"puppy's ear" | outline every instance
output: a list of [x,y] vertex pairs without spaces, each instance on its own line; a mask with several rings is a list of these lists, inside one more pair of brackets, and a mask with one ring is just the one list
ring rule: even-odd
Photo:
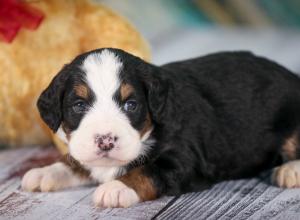
[[146,91],[146,95],[148,103],[148,107],[153,120],[156,122],[160,123],[163,121],[164,117],[167,113],[168,109],[166,108],[168,100],[169,85],[167,81],[165,80],[161,74],[162,70],[161,71],[159,67],[154,67],[144,75],[143,79]]
[[64,85],[68,77],[68,71],[63,68],[53,79],[49,85],[42,93],[39,98],[37,102],[37,106],[40,113],[40,115],[44,122],[55,132],[57,131],[61,123],[62,119],[62,101],[64,94],[64,89],[65,85]]

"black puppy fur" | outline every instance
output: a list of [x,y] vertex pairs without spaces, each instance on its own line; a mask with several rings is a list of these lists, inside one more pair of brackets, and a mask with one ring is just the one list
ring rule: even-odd
[[[141,128],[148,112],[151,117],[151,122],[154,127],[150,137],[156,140],[143,164],[134,161],[127,166],[128,171],[139,166],[143,175],[150,179],[156,192],[156,197],[163,195],[178,195],[186,192],[199,191],[221,180],[234,179],[254,176],[265,170],[269,169],[283,163],[283,146],[286,140],[296,133],[296,139],[299,140],[300,117],[300,81],[298,77],[283,67],[267,59],[256,56],[248,52],[223,52],[184,61],[167,64],[159,67],[147,63],[136,57],[118,49],[109,49],[118,56],[124,66],[120,74],[121,80],[133,86],[136,91],[135,95],[141,108],[135,115],[126,113],[132,124],[137,130]],[[77,67],[89,54],[102,51],[99,49],[79,56],[70,64],[62,70],[55,80],[59,81],[51,94],[48,90],[43,93],[38,103],[42,118],[55,132],[62,122],[71,130],[75,130],[84,114],[76,116],[68,111],[68,101],[62,101],[73,99],[68,91],[84,74]],[[300,158],[299,146],[296,146],[293,157]],[[123,106],[117,90],[115,100]],[[65,72],[73,72],[73,79],[67,78]],[[57,99],[51,105],[47,103],[49,99]],[[90,94],[89,102],[93,101],[93,94]],[[64,87],[64,92],[57,94]]]

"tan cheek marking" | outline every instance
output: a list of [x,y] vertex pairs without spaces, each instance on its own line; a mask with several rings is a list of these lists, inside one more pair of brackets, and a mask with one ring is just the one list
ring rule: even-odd
[[157,198],[157,192],[155,188],[151,179],[143,174],[142,172],[142,168],[135,168],[123,176],[121,176],[118,180],[122,181],[124,184],[133,189],[134,189],[137,194],[138,194],[141,201],[145,201],[152,200]]
[[90,172],[87,170],[76,160],[69,154],[67,154],[63,156],[60,161],[61,162],[68,166],[72,170],[74,174],[78,175],[83,178],[88,178],[90,176]]
[[149,113],[147,113],[146,120],[145,120],[143,128],[141,129],[139,133],[140,133],[140,137],[142,138],[147,131],[151,130],[152,126],[152,124],[151,117]]
[[62,124],[62,129],[65,133],[66,134],[66,138],[69,142],[70,141],[70,137],[71,131],[63,122]]
[[87,99],[88,97],[88,89],[85,85],[81,84],[79,85],[75,85],[74,89],[77,96]]
[[126,83],[123,83],[120,88],[120,93],[122,101],[126,100],[133,92],[134,90],[132,86]]
[[287,138],[282,147],[282,152],[284,160],[292,160],[296,159],[296,155],[297,147],[299,143],[298,144],[297,132],[295,132],[291,137]]

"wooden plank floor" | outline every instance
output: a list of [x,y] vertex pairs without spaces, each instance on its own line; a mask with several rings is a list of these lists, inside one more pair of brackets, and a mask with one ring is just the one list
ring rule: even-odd
[[0,219],[20,219],[24,220],[59,219],[109,219],[150,219],[166,205],[172,198],[167,197],[151,202],[147,202],[139,204],[131,208],[125,209],[118,208],[116,209],[104,209],[94,208],[91,200],[91,196],[96,187],[94,186],[76,188],[64,191],[49,193],[28,193],[21,190],[20,185],[21,178],[24,173],[31,168],[43,166],[51,163],[59,157],[59,153],[53,148],[37,148],[31,148],[15,150],[0,151]]
[[124,209],[119,208],[111,209],[100,209],[94,207],[91,200],[92,194],[96,186],[90,186],[70,189],[63,191],[47,193],[30,193],[20,190],[20,186],[21,176],[30,168],[43,166],[51,163],[59,157],[59,153],[53,148],[40,148],[39,147],[15,150],[0,151],[0,220],[14,219],[27,220],[39,220],[43,219],[64,220],[88,219],[127,220],[132,219],[134,220],[151,219],[155,216],[159,219],[173,220],[178,219],[182,220],[205,219],[217,220],[224,219],[229,220],[233,219],[237,220],[246,219],[256,220],[259,219],[264,220],[269,219],[300,220],[300,189],[283,189],[273,186],[268,183],[268,172],[260,177],[249,179],[222,182],[215,185],[210,189],[205,190],[201,192],[185,194],[179,197],[165,197],[154,201],[142,203],[130,208]]

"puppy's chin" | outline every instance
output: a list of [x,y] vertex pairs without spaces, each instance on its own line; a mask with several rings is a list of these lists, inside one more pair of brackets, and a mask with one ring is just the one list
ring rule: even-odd
[[120,166],[124,166],[128,164],[132,160],[122,157],[122,155],[113,153],[111,152],[96,152],[98,151],[86,153],[88,152],[74,152],[70,151],[71,156],[83,165],[87,166],[88,167],[97,167],[102,166],[100,167]]
[[90,168],[97,167],[115,167],[124,166],[131,162],[129,161],[124,161],[108,157],[102,157],[104,158],[99,158],[95,159],[80,161],[79,159],[79,162],[85,166]]
[[124,166],[128,164],[132,161],[136,159],[140,155],[141,147],[135,146],[140,149],[138,150],[132,151],[123,149],[122,151],[118,146],[110,151],[104,152],[106,151],[100,151],[98,148],[87,145],[81,146],[82,147],[72,145],[72,142],[69,146],[71,156],[74,158],[83,165],[89,167],[107,167]]
[[78,161],[82,164],[88,166],[103,166],[107,167],[112,166],[124,166],[128,164],[132,161],[136,159],[143,151],[143,144],[138,136],[134,138],[119,135],[119,140],[111,150],[105,151],[98,148],[97,144],[94,143],[92,138],[84,138],[84,134],[80,133],[73,133],[70,139],[69,146],[70,154]]

